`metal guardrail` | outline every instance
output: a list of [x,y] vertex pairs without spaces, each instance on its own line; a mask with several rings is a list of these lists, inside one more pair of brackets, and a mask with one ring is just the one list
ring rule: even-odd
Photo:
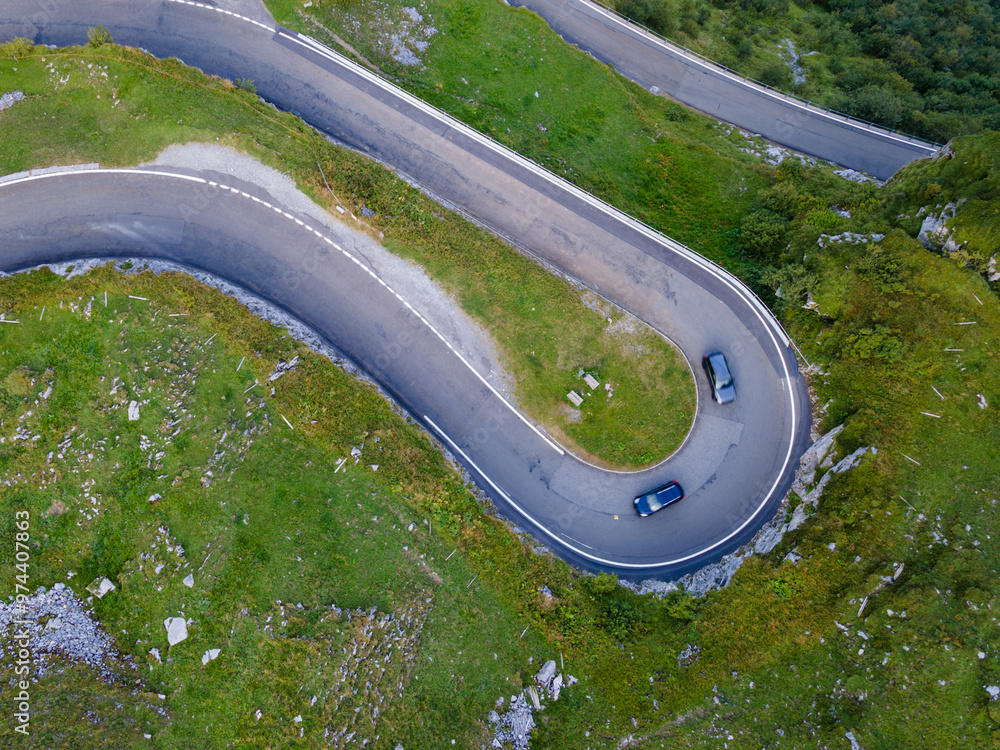
[[667,37],[624,15],[615,9],[604,4],[598,0],[586,0],[619,18],[628,24],[671,46],[675,47],[709,65],[727,72],[749,83],[770,91],[780,96],[792,99],[806,106],[849,121],[877,128],[884,131],[940,148],[943,144],[841,112],[810,101],[793,93],[787,92],[747,76],[705,56]]

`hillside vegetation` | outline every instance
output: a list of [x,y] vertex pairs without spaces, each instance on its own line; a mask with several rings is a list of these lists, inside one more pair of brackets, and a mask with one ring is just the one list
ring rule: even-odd
[[[513,398],[525,412],[578,453],[605,465],[631,469],[657,462],[677,449],[691,428],[696,398],[690,368],[667,339],[588,290],[552,275],[493,236],[438,205],[379,164],[335,146],[295,117],[277,112],[250,91],[204,75],[174,60],[160,62],[143,52],[103,44],[51,52],[22,40],[0,46],[0,75],[24,92],[26,98],[4,113],[0,131],[0,170],[3,174],[55,164],[98,162],[105,166],[132,166],[153,158],[169,144],[191,141],[218,142],[246,151],[292,177],[320,205],[334,215],[345,205],[363,219],[354,224],[395,253],[419,264],[495,341],[504,368],[514,381]],[[584,390],[581,369],[613,387],[573,410],[565,396],[572,389]],[[636,367],[632,351],[644,351],[642,366]]]
[[608,3],[627,16],[743,74],[834,109],[941,143],[960,135],[1000,129],[1000,7],[996,0],[893,0],[824,0],[815,3],[805,0],[616,0]]
[[[0,473],[26,480],[2,496],[5,520],[13,508],[31,508],[34,584],[64,582],[83,596],[88,577],[106,575],[120,587],[92,607],[121,652],[143,668],[107,682],[77,663],[38,684],[40,745],[149,747],[146,732],[168,745],[331,746],[324,734],[371,717],[383,684],[364,674],[337,694],[345,654],[362,646],[374,620],[393,615],[407,632],[424,628],[388,674],[403,689],[363,728],[374,749],[489,746],[489,711],[527,685],[545,658],[581,680],[536,714],[531,748],[789,747],[938,748],[992,747],[1000,743],[1000,705],[986,688],[1000,685],[997,506],[1000,496],[1000,369],[1000,305],[989,266],[996,249],[997,134],[958,138],[947,156],[907,167],[888,186],[848,183],[822,167],[762,164],[740,150],[743,137],[642,93],[589,61],[624,98],[590,122],[567,102],[563,124],[578,146],[540,130],[531,79],[520,99],[486,107],[486,84],[459,66],[469,44],[510,39],[537,45],[518,59],[512,41],[507,66],[523,77],[560,45],[527,14],[473,2],[421,7],[440,28],[471,30],[433,38],[423,75],[438,98],[491,121],[509,117],[511,142],[628,208],[647,205],[651,219],[736,269],[767,296],[809,359],[819,428],[842,425],[835,457],[870,447],[858,467],[830,480],[816,510],[770,554],[748,559],[727,588],[695,599],[683,591],[639,597],[608,576],[583,576],[523,543],[484,509],[424,438],[369,392],[230,303],[188,281],[123,277],[109,270],[67,283],[44,273],[2,281],[2,311],[31,322],[0,327],[4,390]],[[182,400],[184,412],[203,417],[186,444],[155,429],[174,401],[153,401],[133,427],[109,392],[114,376],[156,389],[188,370],[199,381]],[[160,527],[187,552],[196,585],[158,581],[143,554],[164,554]],[[192,636],[158,665],[148,649],[164,642],[163,618],[182,611],[193,617]],[[237,368],[244,354],[257,377],[298,353],[303,365],[245,404],[252,375]],[[359,195],[396,196],[404,188],[345,159]],[[68,462],[86,461],[96,484],[47,462],[75,425]],[[617,160],[598,147],[618,116],[635,135]],[[692,203],[655,203],[656,172],[655,163]],[[364,441],[364,459],[335,474],[329,466]],[[189,328],[165,328],[162,315],[174,310],[195,312]],[[917,239],[929,213],[942,218],[932,248]],[[223,448],[225,465],[205,488],[203,470]],[[272,141],[285,159],[307,163],[289,139]],[[360,51],[388,70],[393,57],[373,46]],[[139,442],[144,433],[158,442],[160,469]],[[404,210],[397,225],[416,233],[420,225]],[[430,59],[455,54],[451,75]],[[0,553],[11,559],[13,529],[6,530]],[[45,158],[25,144],[18,159]],[[200,656],[213,647],[223,652],[203,666]],[[96,299],[110,288],[110,314]],[[195,74],[165,63],[178,79]],[[119,434],[129,450],[108,450]],[[148,309],[128,294],[156,300]],[[248,138],[230,140],[252,152]]]

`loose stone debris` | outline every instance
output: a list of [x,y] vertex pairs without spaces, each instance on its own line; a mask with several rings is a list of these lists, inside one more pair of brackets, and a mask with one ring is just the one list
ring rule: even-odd
[[[0,660],[15,656],[19,648],[27,648],[33,655],[33,677],[38,680],[51,672],[59,658],[86,664],[98,672],[108,682],[121,678],[122,669],[134,672],[136,668],[130,657],[119,654],[111,637],[104,633],[72,589],[57,582],[50,590],[40,586],[35,593],[21,602],[0,602]],[[26,634],[26,640],[13,638],[14,632]]]
[[[526,687],[521,693],[510,696],[508,708],[502,715],[496,710],[489,712],[489,722],[494,725],[494,736],[491,744],[491,748],[510,748],[514,750],[528,750],[530,745],[530,735],[535,726],[533,711],[544,710],[544,704],[540,701],[548,695],[552,701],[558,700],[561,690],[576,683],[576,677],[558,674],[555,660],[548,660],[534,677],[534,684]],[[503,708],[505,700],[502,696],[496,704],[498,710]]]
[[276,366],[274,371],[269,376],[267,381],[271,382],[278,380],[284,373],[295,370],[299,361],[299,357],[296,355],[288,362],[280,361]]
[[107,578],[99,578],[87,586],[87,591],[97,598],[100,599],[112,591],[116,590],[116,586]]
[[2,118],[2,111],[11,107],[16,103],[24,99],[24,94],[19,91],[14,91],[3,94],[0,98],[0,118]]
[[829,235],[823,234],[817,239],[817,244],[820,248],[824,248],[829,244],[835,244],[848,243],[852,244],[877,243],[884,239],[885,234],[862,234],[851,232],[846,232],[836,235]]
[[220,653],[220,649],[211,649],[206,651],[203,655],[201,659],[203,665],[207,665],[209,661],[216,659]]

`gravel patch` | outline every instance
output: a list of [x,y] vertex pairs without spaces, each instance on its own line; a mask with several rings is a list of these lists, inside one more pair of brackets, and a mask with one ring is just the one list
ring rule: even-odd
[[[0,97],[0,113],[4,110],[11,107],[16,103],[24,99],[24,94],[19,91],[15,91],[11,92],[5,93]],[[2,113],[0,116],[2,119]]]
[[[271,195],[275,202],[283,205],[291,211],[307,215],[322,224],[328,236],[364,262],[421,313],[490,384],[516,405],[512,392],[513,379],[501,368],[499,354],[489,334],[463,311],[455,300],[414,263],[395,256],[368,236],[330,215],[299,190],[292,179],[235,150],[211,144],[192,144],[168,146],[150,166],[172,167],[222,173],[261,187]],[[292,329],[298,339],[308,331],[305,326],[256,298],[251,302],[244,299],[250,296],[244,291],[223,289],[224,282],[206,280],[207,274],[194,276],[236,297],[258,315],[258,309],[269,308],[266,318]],[[309,332],[311,340],[319,340],[314,333]],[[155,268],[161,264],[147,264]]]
[[102,631],[76,594],[62,583],[56,583],[50,591],[42,587],[21,602],[0,602],[0,657],[17,656],[19,649],[27,649],[32,655],[33,676],[38,679],[48,674],[52,666],[52,658],[57,656],[74,662],[86,664],[98,672],[103,679],[111,681],[117,677],[117,670],[112,670],[109,662],[117,661],[135,670],[135,666],[128,657],[121,657],[116,650],[112,638]]

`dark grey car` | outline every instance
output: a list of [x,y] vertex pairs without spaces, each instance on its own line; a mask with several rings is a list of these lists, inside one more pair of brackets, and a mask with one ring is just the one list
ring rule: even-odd
[[714,399],[720,404],[731,403],[735,398],[736,392],[734,382],[726,360],[723,354],[718,352],[705,355],[702,361],[711,385]]

